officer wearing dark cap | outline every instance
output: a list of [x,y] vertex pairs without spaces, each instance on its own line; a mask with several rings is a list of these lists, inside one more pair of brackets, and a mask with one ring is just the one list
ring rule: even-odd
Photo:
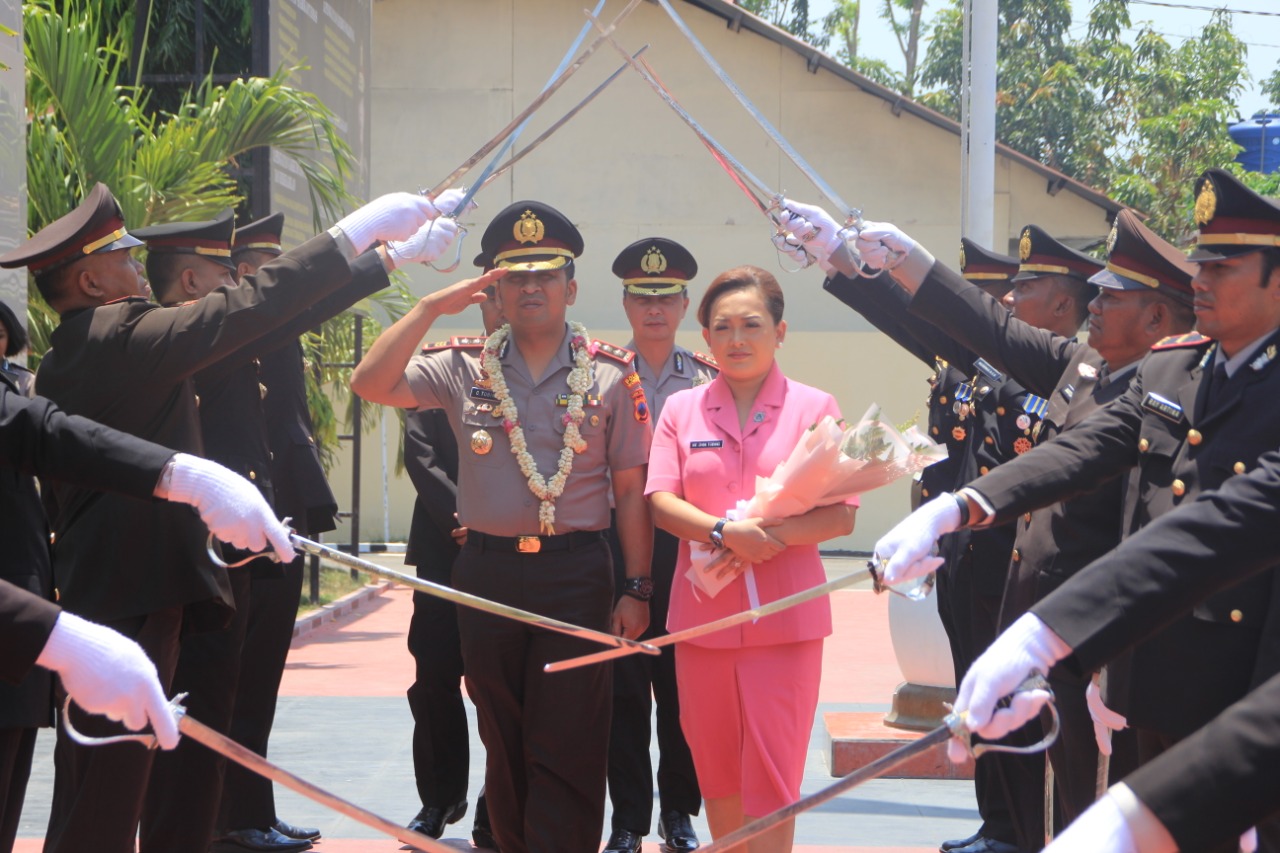
[[[193,374],[265,336],[300,310],[341,287],[368,265],[381,268],[380,256],[356,257],[376,240],[410,237],[434,210],[427,199],[405,193],[383,197],[343,219],[336,227],[297,250],[288,262],[272,265],[239,287],[218,288],[210,296],[180,307],[163,308],[146,300],[147,286],[129,249],[139,242],[127,233],[118,204],[106,187],[98,184],[81,205],[0,258],[0,266],[29,266],[45,299],[62,317],[38,373],[38,387],[62,408],[185,452],[200,453],[203,445],[193,384]],[[55,536],[53,567],[63,608],[112,627],[138,641],[152,657],[166,687],[175,672],[179,633],[221,627],[230,615],[231,594],[226,573],[213,567],[205,553],[206,528],[186,512],[53,482],[43,493]],[[60,735],[55,751],[54,797],[46,851],[133,851],[152,754],[131,745],[83,748]],[[116,727],[73,711],[82,730],[99,735]]]
[[[680,726],[673,649],[666,649],[660,657],[632,656],[613,662],[613,713],[609,749],[608,777],[612,827],[605,853],[635,853],[652,826],[654,779],[650,756],[652,710],[656,702],[659,757],[657,784],[660,805],[658,827],[664,850],[676,853],[696,849],[698,841],[689,817],[700,811],[701,797],[691,755]],[[689,304],[688,283],[697,273],[697,263],[689,251],[674,240],[649,236],[621,250],[611,269],[623,284],[623,307],[634,334],[626,349],[636,355],[634,363],[655,421],[669,395],[710,381],[719,373],[713,357],[678,346],[674,339]],[[649,627],[643,639],[664,635],[677,554],[678,539],[655,528],[651,572],[653,583]],[[614,550],[615,592],[623,595],[624,580],[620,541],[611,529],[610,543]]]
[[[1124,394],[1080,424],[1072,424],[1054,440],[960,492],[957,519],[975,526],[1008,519],[1097,487],[1131,469],[1123,501],[1122,534],[1132,533],[1157,517],[1254,466],[1261,453],[1274,448],[1280,413],[1269,401],[1280,391],[1280,373],[1275,368],[1276,345],[1280,343],[1280,209],[1220,170],[1208,170],[1196,184],[1197,220],[1203,239],[1192,259],[1200,263],[1192,280],[1192,301],[1199,333],[1175,336],[1157,343],[1143,359]],[[1116,678],[1105,700],[1137,730],[1140,761],[1150,759],[1212,718],[1262,680],[1280,670],[1280,660],[1264,640],[1274,617],[1270,604],[1274,581],[1268,573],[1217,595],[1140,646],[1130,658],[1109,668]],[[897,532],[897,563],[909,571],[923,537],[905,525]],[[1147,274],[1130,256],[1119,260],[1111,274],[1142,284]],[[919,265],[919,257],[903,261],[901,268]],[[1121,297],[1141,290],[1112,291]]]
[[[288,337],[287,342],[258,356],[242,422],[232,428],[248,431],[256,423],[259,407],[265,419],[266,446],[253,441],[248,446],[258,448],[256,467],[269,471],[275,509],[299,534],[310,538],[336,527],[337,504],[320,463],[307,402],[302,349],[298,338],[284,329],[277,337]],[[240,658],[240,674],[229,731],[233,740],[265,756],[301,591],[305,559],[301,555],[281,569],[255,561],[249,564],[249,608]],[[216,833],[223,838],[263,841],[282,843],[270,830],[291,839],[311,840],[320,836],[317,829],[295,826],[277,818],[272,782],[232,762],[226,764]],[[237,226],[230,246],[237,282],[282,253],[283,212]],[[214,410],[201,408],[207,435]]]
[[[569,220],[548,205],[527,201],[514,203],[495,217],[482,236],[482,251],[497,266],[493,271],[430,294],[378,338],[353,376],[353,390],[369,400],[402,407],[444,407],[459,444],[458,515],[469,534],[453,569],[453,585],[461,590],[634,639],[648,626],[652,526],[643,494],[651,416],[631,351],[591,339],[583,327],[564,318],[578,291],[572,264],[583,248],[582,236]],[[486,789],[496,842],[503,853],[585,853],[599,849],[603,820],[611,682],[609,667],[587,667],[567,673],[543,674],[544,663],[588,651],[584,642],[470,609],[458,609],[468,692],[475,702],[487,759]],[[462,338],[418,356],[417,347],[435,320],[484,300],[482,289],[495,282],[506,326],[487,339]],[[605,540],[612,492],[626,568],[623,595],[615,605],[610,551]]]
[[[823,287],[934,369],[928,401],[928,430],[931,437],[947,446],[949,458],[922,471],[919,498],[926,500],[949,491],[1029,449],[1030,435],[1039,422],[1045,400],[1029,392],[942,329],[908,312],[908,295],[885,274],[873,280],[837,274],[826,280]],[[996,636],[999,612],[1014,535],[1012,529],[1005,527],[973,534],[965,532],[944,537],[939,547],[949,569],[937,576],[938,610],[950,645],[957,683],[974,659]],[[1041,812],[1039,789],[1044,766],[1040,757],[992,756],[975,767],[974,784],[982,824],[970,837],[941,843],[944,850],[1013,850],[1020,835],[1042,831],[1038,822],[1026,827],[1026,817]],[[991,300],[1000,300],[1008,293],[1019,270],[1019,260],[986,249],[968,239],[961,240],[960,265],[963,276]]]

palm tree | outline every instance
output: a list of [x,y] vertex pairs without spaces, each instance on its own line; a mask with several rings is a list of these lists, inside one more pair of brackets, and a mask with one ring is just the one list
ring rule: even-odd
[[[97,181],[107,184],[118,198],[130,227],[137,228],[153,222],[206,219],[242,201],[241,188],[229,170],[256,147],[269,146],[294,158],[308,182],[316,229],[336,219],[354,200],[344,188],[354,159],[329,110],[313,96],[286,84],[293,69],[283,67],[270,77],[245,77],[217,87],[208,76],[198,90],[186,93],[175,111],[155,114],[147,108],[148,92],[123,80],[128,60],[127,29],[112,18],[111,6],[91,0],[38,0],[23,6],[28,121],[28,227],[33,233],[74,208]],[[351,319],[339,317],[305,340],[309,358],[322,365],[349,364],[352,360]],[[32,366],[46,349],[57,318],[32,285],[28,288]],[[329,399],[317,389],[311,395],[319,438],[327,451],[336,443],[336,419]],[[349,368],[328,367],[310,377],[342,395],[346,391]],[[407,289],[399,285],[374,300],[394,318],[408,305]],[[378,329],[374,322],[365,339],[371,342]]]

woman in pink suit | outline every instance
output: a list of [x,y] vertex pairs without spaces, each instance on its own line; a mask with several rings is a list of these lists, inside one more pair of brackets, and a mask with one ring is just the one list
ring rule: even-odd
[[[841,418],[834,398],[823,391],[786,379],[774,360],[785,336],[784,299],[775,277],[763,269],[746,265],[721,274],[710,285],[697,311],[703,335],[722,372],[712,382],[671,396],[655,429],[646,489],[657,525],[682,539],[666,627],[674,632],[749,609],[747,585],[740,573],[751,565],[760,603],[769,602],[825,581],[817,543],[852,532],[857,501],[821,508],[785,520],[753,518],[730,522],[721,515],[738,502],[753,497],[756,475],[767,476],[788,456],[808,428],[827,415]],[[712,833],[717,839],[749,821],[797,800],[818,697],[823,638],[831,632],[830,605],[825,598],[679,645],[676,660],[682,724],[693,755]],[[714,597],[695,590],[685,574],[690,565],[690,548],[720,547],[732,552],[728,569],[740,575]],[[791,850],[795,823],[788,822],[746,844],[750,853]]]

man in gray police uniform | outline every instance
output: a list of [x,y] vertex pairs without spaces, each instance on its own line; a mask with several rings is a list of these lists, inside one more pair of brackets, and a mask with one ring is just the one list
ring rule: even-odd
[[[516,202],[497,215],[482,237],[482,249],[495,270],[428,295],[377,340],[353,377],[352,389],[368,400],[401,407],[444,407],[459,445],[458,517],[469,533],[451,578],[457,589],[632,639],[647,628],[652,526],[643,493],[650,436],[648,404],[628,350],[589,339],[581,325],[565,323],[566,309],[577,297],[572,260],[582,252],[582,237],[570,221],[545,203]],[[487,751],[486,790],[495,838],[502,853],[595,853],[601,844],[612,670],[596,666],[550,676],[542,665],[589,651],[582,641],[466,608],[458,612],[466,679]],[[509,324],[489,339],[460,338],[415,357],[418,345],[436,319],[485,300],[482,290],[496,281],[498,301]],[[612,562],[604,533],[608,526],[611,485],[626,564],[625,594],[614,606]]]

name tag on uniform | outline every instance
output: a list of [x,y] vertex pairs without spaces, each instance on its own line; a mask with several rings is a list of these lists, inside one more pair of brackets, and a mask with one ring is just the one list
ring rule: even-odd
[[983,375],[990,383],[997,384],[1001,382],[1006,378],[1004,374],[984,359],[980,358],[974,362],[975,369]]
[[1142,402],[1142,408],[1154,413],[1176,424],[1181,422],[1185,419],[1182,407],[1152,392],[1148,392]]
[[690,441],[690,449],[713,449],[722,448],[723,444],[723,440],[703,440],[699,441]]
[[473,399],[481,399],[485,400],[496,401],[496,394],[493,390],[474,386],[470,390],[469,396]]

